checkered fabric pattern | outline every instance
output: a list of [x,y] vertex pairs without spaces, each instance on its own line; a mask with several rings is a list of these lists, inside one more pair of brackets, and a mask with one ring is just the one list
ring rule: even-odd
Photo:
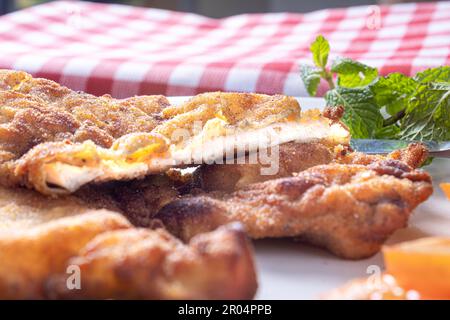
[[[71,1],[56,1],[0,17],[0,67],[24,70],[36,76],[49,78],[76,90],[82,90],[98,95],[108,93],[116,97],[148,94],[189,95],[213,90],[259,92],[268,94],[281,93],[296,96],[307,96],[299,75],[299,64],[312,61],[309,46],[317,34],[323,34],[331,42],[332,59],[337,56],[346,56],[379,68],[383,75],[395,71],[410,75],[425,68],[450,64],[450,2],[400,4],[391,6],[370,6],[323,10],[305,14],[289,13],[247,14],[221,19],[212,19],[193,14],[118,5],[110,5]],[[323,83],[320,93],[327,88]]]

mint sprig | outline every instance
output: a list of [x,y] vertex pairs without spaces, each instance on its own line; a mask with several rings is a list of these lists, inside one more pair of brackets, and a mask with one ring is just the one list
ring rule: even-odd
[[400,120],[400,130],[399,137],[406,140],[435,140],[439,141],[450,140],[450,82],[431,82],[419,84],[406,109],[406,116]]
[[329,106],[343,105],[346,109],[342,120],[349,128],[353,138],[370,138],[416,140],[450,140],[450,66],[444,66],[423,71],[411,78],[399,73],[393,73],[383,77],[379,75],[377,69],[348,58],[338,58],[333,61],[330,68],[327,67],[330,48],[328,41],[322,36],[318,36],[311,46],[314,66],[302,65],[300,69],[301,77],[309,94],[315,97],[321,78],[329,84],[329,90],[325,95],[325,100]]
[[342,121],[348,125],[351,134],[353,138],[359,138],[374,137],[376,130],[383,124],[383,118],[375,102],[374,97],[370,89],[366,87],[354,88],[347,88],[338,86],[338,87],[328,91],[325,96],[327,103],[332,106],[339,105],[344,106],[345,110]]
[[314,96],[316,95],[319,84],[322,77],[321,74],[322,71],[318,68],[312,66],[306,65],[302,65],[300,70],[302,79],[306,89],[309,95]]
[[331,72],[327,70],[326,66],[327,66],[330,47],[328,42],[323,36],[319,35],[311,45],[310,50],[313,56],[314,66],[306,65],[300,65],[300,74],[306,89],[311,96],[315,96],[317,92],[318,87],[322,78],[326,80],[330,88],[334,88],[333,78]]
[[378,70],[361,63],[348,58],[338,58],[333,61],[331,68],[331,72],[338,74],[337,81],[337,85],[339,86],[351,88],[359,87],[368,85],[375,80],[378,76]]
[[325,68],[327,64],[330,49],[329,42],[321,35],[319,35],[311,45],[310,48],[311,53],[312,52],[313,56],[313,60],[316,66],[321,68]]

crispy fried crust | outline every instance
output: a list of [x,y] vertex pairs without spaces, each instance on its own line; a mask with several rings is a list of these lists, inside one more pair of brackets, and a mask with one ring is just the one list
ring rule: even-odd
[[341,105],[337,105],[339,106],[327,106],[323,111],[323,115],[331,120],[335,121],[339,121],[343,116],[345,111],[345,108]]
[[[219,116],[231,124],[243,125],[247,126],[249,123],[255,126],[264,121],[273,122],[284,120],[290,117],[295,118],[300,116],[300,107],[295,98],[282,95],[276,95],[272,96],[263,94],[245,93],[208,92],[195,96],[185,103],[178,106],[171,106],[164,109],[162,113],[164,118],[170,119],[183,114],[188,115],[197,116],[196,120],[200,120],[199,116],[203,113],[211,113]],[[184,127],[185,123],[192,124],[192,120],[184,121],[180,127]],[[208,116],[202,120],[210,119],[212,117]]]
[[0,140],[2,152],[9,153],[12,159],[17,159],[35,145],[44,142],[69,140],[75,142],[90,140],[103,147],[110,147],[114,140],[126,134],[136,132],[149,132],[161,122],[159,114],[170,103],[164,96],[148,96],[134,97],[123,100],[114,99],[109,96],[98,97],[83,93],[75,92],[52,81],[39,78],[33,78],[27,73],[15,71],[0,70],[0,100],[2,107],[0,115],[1,122],[0,129]]
[[[333,158],[332,152],[325,146],[319,143],[292,143],[282,144],[279,148],[279,155],[278,159],[279,169],[275,175],[263,175],[261,170],[269,166],[259,164],[224,164],[202,165],[191,174],[185,174],[181,178],[178,170],[172,170],[165,174],[149,176],[143,179],[129,182],[119,182],[84,188],[75,194],[91,204],[102,203],[104,208],[119,208],[134,225],[144,227],[153,225],[153,218],[162,207],[186,194],[204,191],[220,191],[231,192],[251,184],[287,176],[291,176],[295,173],[316,165],[330,163]],[[245,160],[248,163],[248,155]]]
[[278,179],[252,185],[230,194],[212,193],[176,200],[165,206],[155,217],[161,220],[171,232],[186,240],[197,234],[211,230],[222,224],[232,221],[241,221],[251,238],[282,237],[295,237],[328,249],[335,254],[344,258],[357,259],[368,257],[379,251],[381,245],[395,230],[405,227],[412,210],[432,194],[431,176],[420,170],[414,170],[401,161],[381,157],[367,165],[353,164],[333,164],[317,166],[306,170],[293,177]]
[[[98,194],[52,199],[48,199],[31,190],[0,188],[0,299],[23,299],[68,298],[127,298],[160,299],[183,298],[225,299],[252,298],[256,289],[256,280],[251,247],[239,226],[226,226],[212,233],[199,236],[187,246],[163,230],[135,229],[121,213],[110,211],[92,209],[98,207],[114,207],[115,203],[106,197],[99,201]],[[72,273],[65,272],[74,264],[80,264],[82,270],[81,279],[84,292],[62,292],[61,286],[67,289],[66,280]],[[57,279],[64,281],[58,284]]]
[[141,180],[136,180],[131,182],[115,183],[110,193],[121,210],[134,225],[139,226],[147,226],[151,225],[151,220],[158,211],[167,204],[179,197],[180,193],[175,182],[170,179],[165,175],[153,175]]
[[[117,139],[128,134],[152,131],[162,120],[159,113],[170,104],[164,96],[141,96],[122,100],[118,100],[106,95],[98,97],[83,93],[75,92],[52,81],[33,77],[25,72],[6,70],[0,70],[0,102],[2,106],[0,113],[0,183],[7,186],[22,185],[32,186],[45,193],[51,193],[44,180],[45,170],[42,163],[57,160],[58,156],[62,158],[69,155],[73,157],[81,152],[90,157],[96,147],[110,148]],[[90,159],[95,164],[99,159]],[[80,144],[89,141],[88,145]],[[78,158],[74,162],[82,160]]]
[[197,178],[192,178],[193,174],[178,171],[174,169],[164,174],[154,175],[150,175],[142,179],[138,179],[130,181],[115,181],[98,185],[88,185],[77,191],[74,195],[76,197],[94,208],[103,208],[123,213],[130,221],[133,225],[141,227],[148,227],[154,225],[153,217],[162,207],[185,194],[195,192],[198,182]]
[[119,100],[106,96],[97,97],[87,94],[73,91],[50,80],[35,78],[24,72],[0,70],[0,100],[2,107],[0,114],[0,183],[5,186],[26,186],[51,196],[72,193],[87,183],[131,179],[162,172],[173,166],[206,163],[239,151],[249,152],[258,149],[260,141],[271,140],[266,143],[272,145],[299,139],[303,141],[324,141],[333,145],[348,142],[349,133],[342,125],[322,116],[319,111],[301,114],[299,104],[294,98],[278,95],[272,96],[259,94],[214,92],[202,94],[177,107],[169,106],[167,99],[161,96],[145,96]]
[[[143,179],[119,182],[112,182],[100,185],[86,186],[74,194],[93,205],[101,205],[100,208],[105,208],[123,212],[134,225],[142,227],[147,227],[153,224],[152,218],[162,207],[186,194],[204,191],[220,191],[231,192],[251,184],[287,176],[291,176],[295,173],[317,165],[329,163],[333,160],[333,152],[323,144],[315,142],[307,143],[290,142],[279,146],[279,154],[278,159],[279,169],[276,174],[263,175],[261,171],[271,165],[253,164],[224,164],[202,165],[192,173],[180,175],[180,170],[170,170],[164,174],[147,176]],[[248,163],[249,156],[244,160]]]
[[[259,151],[255,156],[255,160],[257,157],[258,163],[252,164],[248,164],[251,156],[247,155],[241,159],[235,160],[233,164],[221,164],[205,165],[201,166],[198,173],[202,189],[206,191],[220,191],[231,192],[251,184],[278,178],[291,176],[294,173],[302,171],[313,166],[330,163],[333,159],[333,153],[329,148],[322,144],[317,142],[303,143],[290,142],[279,146],[277,150],[272,150],[273,153],[278,151],[278,155],[269,155],[262,160]],[[269,171],[272,167],[276,172]],[[270,164],[268,160],[273,160]]]
[[[0,235],[16,233],[19,234],[24,231],[28,231],[29,228],[33,228],[55,220],[79,215],[97,209],[102,209],[106,207],[93,201],[90,203],[77,197],[70,196],[54,199],[49,199],[34,191],[21,188],[6,188],[0,187]],[[110,209],[114,209],[111,205]]]
[[49,282],[48,287],[51,292],[55,293],[54,298],[86,298],[155,299],[252,299],[257,289],[256,278],[250,245],[241,227],[230,225],[222,227],[215,231],[194,237],[189,244],[184,244],[162,229],[155,230],[139,229],[104,233],[86,246],[77,257],[72,258],[68,263],[80,267],[82,277],[81,290],[67,290],[66,283],[67,275],[56,276]]
[[388,159],[398,160],[412,168],[417,168],[421,166],[425,161],[428,157],[429,151],[423,144],[419,143],[412,143],[406,148],[397,150],[391,153],[386,156],[378,155],[368,155],[363,153],[357,152],[350,152],[345,148],[339,153],[336,156],[335,162],[345,164],[357,164],[368,165],[377,162],[382,161],[387,158]]
[[[103,232],[117,229],[130,228],[131,224],[122,216],[117,213],[102,210],[98,211],[88,211],[79,215],[72,212],[73,216],[65,217],[49,221],[33,227],[8,232],[0,231],[0,299],[41,299],[46,297],[44,290],[48,277],[56,273],[65,272],[67,260],[78,253],[87,243]],[[21,222],[15,221],[15,227]],[[25,218],[24,224],[28,223]]]
[[0,186],[0,299],[40,299],[45,298],[44,288],[47,278],[53,274],[65,272],[67,260],[73,256],[91,240],[102,232],[133,227],[126,218],[119,213],[103,210],[95,210],[95,205],[90,205],[73,196],[56,199],[48,199],[35,191],[18,188],[7,189]]

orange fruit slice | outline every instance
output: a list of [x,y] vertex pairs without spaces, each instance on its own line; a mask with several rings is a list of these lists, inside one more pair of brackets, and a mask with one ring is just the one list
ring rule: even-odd
[[383,250],[387,273],[394,276],[399,286],[407,290],[413,290],[418,291],[422,299],[450,299],[450,238],[445,238],[435,237],[421,239],[384,247]]
[[441,183],[440,186],[444,193],[450,201],[450,183]]

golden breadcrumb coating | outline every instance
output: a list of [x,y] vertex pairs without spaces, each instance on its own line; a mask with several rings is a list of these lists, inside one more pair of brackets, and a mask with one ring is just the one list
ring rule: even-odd
[[[247,155],[241,159],[237,159],[231,164],[222,164],[202,165],[199,169],[199,176],[201,188],[207,191],[222,191],[231,192],[244,187],[250,184],[261,182],[278,178],[291,176],[296,173],[317,165],[330,163],[333,159],[333,152],[326,146],[318,142],[302,143],[291,142],[280,145],[278,148],[278,155],[273,158],[274,163],[269,162],[272,157],[268,154],[267,159],[261,160],[259,151],[255,157],[259,162],[250,164],[250,159],[251,155]],[[277,168],[276,172],[272,173],[268,170],[272,167]]]
[[[174,201],[162,208],[155,218],[161,220],[169,231],[186,240],[197,234],[208,231],[231,221],[239,221],[243,223],[250,237],[255,238],[286,237],[295,237],[328,249],[335,254],[344,258],[357,259],[368,257],[379,251],[382,244],[395,230],[406,226],[412,210],[431,195],[433,189],[430,176],[422,170],[412,168],[403,162],[388,157],[378,157],[368,165],[354,164],[340,164],[336,163],[316,166],[301,172],[297,176],[272,180],[250,185],[231,194],[216,192],[184,197]],[[409,158],[414,161],[412,153]],[[402,153],[409,153],[408,149]]]
[[88,298],[105,299],[109,298],[132,299],[251,299],[255,294],[257,285],[250,243],[239,225],[228,225],[220,228],[213,232],[196,236],[188,244],[184,244],[162,229],[153,230],[143,229],[135,229],[107,232],[98,237],[90,243],[75,257],[69,260],[68,265],[79,265],[82,276],[81,290],[68,290],[65,284],[67,276],[55,276],[49,283],[50,290],[55,293],[54,298]]
[[217,118],[223,120],[228,125],[233,125],[237,127],[250,127],[257,128],[271,123],[275,123],[281,121],[300,119],[300,107],[295,98],[281,95],[276,95],[272,96],[263,94],[224,92],[209,92],[195,96],[185,103],[178,106],[171,106],[166,108],[161,112],[164,118],[170,120],[162,125],[156,131],[170,137],[175,129],[186,128],[192,129],[196,121],[200,121],[205,124],[209,119]]
[[103,208],[119,208],[134,225],[144,227],[151,226],[154,215],[164,206],[186,194],[197,193],[202,191],[222,191],[231,192],[251,184],[283,177],[291,176],[295,173],[316,165],[330,163],[333,158],[332,152],[326,147],[319,143],[286,143],[279,146],[279,171],[273,175],[261,175],[261,169],[267,166],[260,164],[221,164],[203,165],[187,174],[181,175],[180,170],[171,170],[165,174],[147,176],[147,178],[130,181],[108,183],[100,186],[88,186],[75,193],[75,195],[90,203],[103,203]]
[[110,147],[114,140],[126,134],[136,132],[149,132],[161,122],[159,115],[163,109],[170,104],[164,96],[148,96],[134,97],[122,100],[115,99],[107,95],[99,97],[84,93],[76,92],[47,79],[35,78],[24,72],[5,70],[0,70],[0,100],[2,107],[0,114],[0,140],[2,152],[10,152],[12,159],[18,158],[35,145],[44,142],[69,140],[75,142],[90,140],[103,147]]
[[[200,236],[189,245],[185,245],[164,230],[135,229],[123,215],[117,212],[92,209],[98,207],[114,207],[103,194],[97,202],[96,196],[86,197],[72,196],[54,199],[48,199],[34,191],[16,188],[8,189],[0,188],[0,299],[34,299],[83,297],[96,299],[111,298],[168,299],[178,298],[231,299],[251,299],[256,291],[256,279],[252,256],[252,249],[239,226],[226,226],[220,230]],[[84,290],[79,292],[59,292],[71,273],[67,273],[69,267],[82,262],[81,284]],[[64,279],[63,283],[56,284],[56,279]],[[126,232],[114,233],[120,229]]]
[[170,179],[165,175],[152,175],[140,180],[135,180],[127,182],[119,182],[113,183],[112,187],[107,192],[114,198],[115,203],[132,223],[137,226],[148,227],[151,223],[153,216],[163,207],[180,196],[180,191],[176,182]]
[[[83,152],[87,158],[80,157],[72,160],[75,162],[89,159],[92,166],[99,162],[95,157],[96,148],[112,148],[116,140],[128,134],[149,132],[161,123],[160,113],[169,103],[164,96],[144,96],[118,100],[107,95],[98,97],[84,93],[76,92],[47,79],[35,78],[24,72],[8,70],[0,70],[0,102],[2,106],[0,110],[0,182],[6,186],[23,185],[34,187],[45,194],[51,192],[47,186],[44,164],[51,161],[57,161],[59,157],[73,157]],[[133,144],[139,144],[139,136],[133,140]]]
[[407,147],[403,149],[396,150],[385,156],[381,155],[368,155],[363,153],[357,152],[349,152],[344,148],[341,152],[337,152],[335,160],[336,163],[349,164],[359,164],[366,165],[386,159],[398,160],[404,163],[412,168],[417,168],[421,166],[425,161],[428,157],[429,151],[423,144],[419,143],[412,143]]
[[41,195],[29,190],[11,189],[0,188],[0,299],[41,299],[46,297],[45,287],[49,277],[56,273],[61,273],[66,271],[67,260],[78,253],[83,247],[98,235],[106,231],[128,228],[132,225],[121,214],[104,210],[91,210],[88,206],[84,206],[79,200],[73,198],[53,200],[46,199]]
[[211,92],[199,95],[179,106],[170,106],[166,98],[161,96],[146,96],[117,100],[107,95],[98,97],[79,92],[75,92],[52,81],[33,77],[23,72],[0,69],[0,101],[3,107],[0,113],[0,183],[5,186],[26,186],[52,196],[71,193],[91,182],[133,179],[150,174],[161,173],[172,167],[193,164],[207,163],[241,150],[248,152],[258,149],[263,136],[270,140],[269,144],[279,144],[299,139],[306,141],[323,141],[332,145],[349,142],[349,132],[342,124],[324,117],[318,111],[301,114],[299,104],[294,98],[278,95],[272,96],[259,94]]

